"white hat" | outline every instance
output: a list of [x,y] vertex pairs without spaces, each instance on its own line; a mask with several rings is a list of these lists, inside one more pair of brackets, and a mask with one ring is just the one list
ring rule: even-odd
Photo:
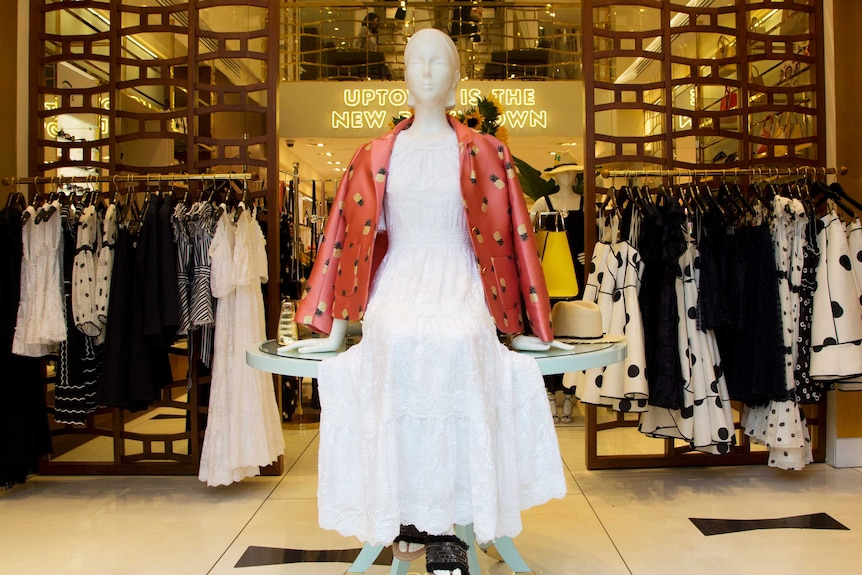
[[550,168],[546,168],[544,171],[548,174],[552,174],[567,171],[575,171],[579,169],[579,167],[573,155],[568,151],[555,154],[554,161],[554,166]]
[[602,319],[602,314],[598,305],[594,302],[579,300],[572,301],[561,301],[555,304],[552,310],[552,322],[554,330],[555,339],[567,343],[614,343],[624,341],[624,335],[608,335],[603,332]]

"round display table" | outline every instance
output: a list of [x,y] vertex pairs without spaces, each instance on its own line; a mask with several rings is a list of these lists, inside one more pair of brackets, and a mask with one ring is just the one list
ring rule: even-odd
[[[613,343],[578,344],[573,351],[555,349],[541,352],[518,352],[534,357],[543,375],[567,373],[609,365],[622,360],[626,357],[626,342]],[[291,376],[316,378],[320,361],[341,352],[306,354],[291,352],[279,355],[277,351],[278,345],[273,339],[250,347],[246,351],[246,363],[253,368],[272,373]],[[516,573],[532,573],[508,536],[494,539],[492,544],[504,562]],[[365,544],[347,574],[366,573],[384,547]],[[469,555],[469,568],[471,573],[480,573],[472,525],[458,526],[454,527],[457,535],[465,542],[470,542]],[[406,575],[410,564],[394,557],[389,575]]]

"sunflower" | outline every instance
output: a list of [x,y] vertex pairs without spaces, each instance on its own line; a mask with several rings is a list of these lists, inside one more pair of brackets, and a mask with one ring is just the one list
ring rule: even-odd
[[477,108],[487,123],[492,124],[498,124],[500,118],[505,110],[503,106],[491,95],[480,97],[477,101]]
[[507,130],[505,126],[500,125],[499,127],[498,125],[493,133],[493,135],[505,144],[507,144],[509,135]]
[[484,119],[477,109],[472,108],[464,114],[464,118],[461,122],[473,129],[481,130],[484,123]]

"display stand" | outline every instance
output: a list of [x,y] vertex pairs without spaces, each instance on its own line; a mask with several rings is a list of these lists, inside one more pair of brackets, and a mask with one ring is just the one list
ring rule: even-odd
[[[566,373],[610,365],[625,359],[628,345],[624,342],[577,345],[574,351],[558,350],[554,349],[541,352],[520,352],[535,359],[543,375]],[[304,377],[316,377],[321,360],[334,356],[341,352],[307,354],[293,353],[277,355],[278,344],[272,339],[259,345],[252,346],[246,350],[246,362],[250,367],[277,374]],[[505,563],[516,573],[532,573],[509,537],[502,537],[494,540],[493,545]],[[384,547],[366,544],[347,573],[365,573],[380,553]],[[472,525],[459,525],[454,528],[458,537],[469,544],[469,570],[479,574],[478,557]],[[389,575],[406,575],[409,563],[394,558]]]

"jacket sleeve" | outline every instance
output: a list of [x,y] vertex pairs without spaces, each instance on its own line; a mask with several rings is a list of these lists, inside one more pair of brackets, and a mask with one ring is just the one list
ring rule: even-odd
[[304,289],[296,314],[297,322],[308,326],[318,333],[330,333],[333,319],[332,311],[337,273],[341,257],[346,230],[346,220],[344,212],[345,202],[353,175],[358,163],[358,157],[362,149],[361,147],[355,154],[337,189],[311,273]]
[[524,303],[527,320],[530,324],[535,335],[545,342],[553,341],[553,331],[550,318],[550,308],[549,297],[544,276],[538,254],[537,244],[521,187],[515,171],[514,163],[509,148],[501,144],[503,152],[511,212],[515,256],[518,264],[520,288]]

